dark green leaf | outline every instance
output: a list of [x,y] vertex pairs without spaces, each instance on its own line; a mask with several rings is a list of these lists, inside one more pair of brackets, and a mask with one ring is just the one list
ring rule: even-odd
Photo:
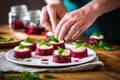
[[40,24],[40,21],[32,21],[32,23],[33,23],[37,26],[41,25]]
[[50,44],[46,44],[48,46],[52,46]]
[[99,47],[103,47],[104,43],[103,41],[99,41],[98,44]]

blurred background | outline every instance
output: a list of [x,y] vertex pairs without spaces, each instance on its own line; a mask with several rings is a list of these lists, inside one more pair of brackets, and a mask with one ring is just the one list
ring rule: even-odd
[[8,24],[8,12],[10,11],[10,7],[14,5],[19,5],[23,4],[27,5],[27,6],[29,10],[40,9],[41,10],[44,5],[45,7],[45,3],[44,0],[1,0],[0,3],[0,11],[1,9],[0,14],[0,25]]

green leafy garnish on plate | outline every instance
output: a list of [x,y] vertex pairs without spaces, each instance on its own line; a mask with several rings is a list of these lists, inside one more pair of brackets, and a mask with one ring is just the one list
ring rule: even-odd
[[49,39],[49,41],[53,41],[58,43],[60,41],[53,36],[50,36]]
[[58,54],[61,55],[63,53],[64,49],[60,47],[58,47]]
[[41,25],[40,24],[40,21],[33,21],[31,22],[37,26]]
[[35,43],[29,39],[25,39],[24,42],[29,43]]
[[21,44],[18,46],[20,49],[28,48],[28,46],[25,46]]
[[39,44],[39,46],[41,46],[45,44],[45,41],[43,40],[41,40]]
[[96,36],[97,36],[97,37],[101,35],[101,32],[96,32],[91,35]]

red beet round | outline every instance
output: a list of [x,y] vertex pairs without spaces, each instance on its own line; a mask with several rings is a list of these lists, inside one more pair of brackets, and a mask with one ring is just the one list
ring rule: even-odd
[[28,45],[28,47],[32,50],[30,51],[35,51],[36,49],[36,44],[31,44],[33,45]]
[[54,53],[53,58],[53,62],[58,63],[67,63],[71,62],[71,56],[70,55],[66,56],[60,55],[55,55]]
[[71,49],[70,48],[70,53],[72,57],[77,58],[83,58],[88,56],[87,49],[86,47],[86,49],[82,51],[76,52]]
[[65,49],[65,47],[64,43],[51,43],[53,46],[55,51],[56,49],[57,51],[58,47],[60,47],[64,49]]
[[14,57],[17,58],[30,58],[31,56],[31,50],[23,51],[15,51],[14,49]]
[[54,48],[47,49],[43,49],[37,48],[36,53],[37,55],[44,56],[52,55],[54,51]]

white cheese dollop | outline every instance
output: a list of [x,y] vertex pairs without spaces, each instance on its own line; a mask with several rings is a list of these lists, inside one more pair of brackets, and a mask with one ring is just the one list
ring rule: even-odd
[[45,45],[39,46],[39,44],[37,44],[37,48],[42,49],[50,49],[54,47],[51,45],[49,46]]
[[87,48],[85,47],[81,47],[77,48],[72,48],[71,50],[75,52],[81,52],[85,50]]
[[13,49],[16,51],[22,52],[30,50],[28,49],[30,48],[26,48],[20,49],[19,46],[17,46]]

